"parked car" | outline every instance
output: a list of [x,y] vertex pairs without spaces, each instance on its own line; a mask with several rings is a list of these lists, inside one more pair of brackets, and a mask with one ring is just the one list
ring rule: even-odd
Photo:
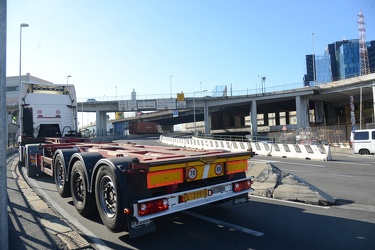
[[353,133],[352,134],[352,141],[351,139],[352,145],[353,153],[356,154],[366,155],[375,153],[375,129],[365,129],[361,130],[357,130]]
[[327,145],[328,147],[329,143],[326,140],[314,139],[312,140],[304,140],[299,144],[304,145]]
[[87,99],[87,102],[96,102],[96,99],[90,98],[91,99]]

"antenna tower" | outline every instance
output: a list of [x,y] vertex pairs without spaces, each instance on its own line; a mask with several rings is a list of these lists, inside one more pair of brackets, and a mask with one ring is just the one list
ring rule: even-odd
[[358,15],[359,19],[357,23],[359,24],[359,28],[358,29],[360,37],[359,40],[359,45],[360,63],[360,75],[366,75],[370,73],[369,66],[368,53],[366,43],[366,31],[365,27],[364,16],[362,12],[362,10],[361,9]]

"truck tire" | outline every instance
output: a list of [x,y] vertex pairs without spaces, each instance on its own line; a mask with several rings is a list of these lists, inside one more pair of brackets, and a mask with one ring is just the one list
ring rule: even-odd
[[71,196],[70,188],[66,180],[66,169],[64,165],[64,161],[63,156],[64,155],[58,154],[54,162],[54,176],[56,187],[57,190],[61,197],[65,198]]
[[98,171],[95,182],[95,198],[99,214],[104,225],[109,229],[114,232],[119,232],[125,229],[126,223],[126,216],[123,211],[122,191],[117,177],[111,168],[107,165],[102,165]]
[[94,197],[92,193],[88,191],[88,187],[87,178],[84,169],[84,167],[81,161],[76,161],[73,166],[71,171],[70,180],[70,188],[74,205],[77,210],[82,216],[87,217],[94,214],[96,212],[95,205],[95,201]]

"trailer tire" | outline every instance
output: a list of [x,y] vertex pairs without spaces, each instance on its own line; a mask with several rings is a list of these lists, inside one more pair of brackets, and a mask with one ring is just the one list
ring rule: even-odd
[[98,171],[95,182],[95,198],[99,214],[104,225],[109,229],[114,232],[119,232],[125,229],[127,223],[127,218],[123,211],[123,204],[122,191],[120,186],[117,177],[111,168],[107,165],[102,165]]
[[71,171],[70,180],[70,188],[72,196],[73,203],[76,209],[82,216],[87,217],[94,214],[97,211],[95,207],[95,200],[92,192],[89,193],[87,180],[83,165],[81,161],[76,161],[73,166]]
[[54,176],[56,187],[57,190],[61,197],[65,198],[71,196],[71,193],[69,185],[66,180],[66,169],[64,165],[64,160],[63,155],[59,154],[58,154],[54,162]]

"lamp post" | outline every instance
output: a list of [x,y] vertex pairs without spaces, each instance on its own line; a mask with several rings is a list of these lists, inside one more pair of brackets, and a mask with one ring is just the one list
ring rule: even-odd
[[83,101],[82,99],[81,106],[82,110],[81,119],[82,124],[81,125],[81,129],[83,135],[83,122],[84,118],[83,105]]
[[69,82],[68,81],[71,76],[72,75],[68,75],[67,78],[67,85]]
[[315,71],[315,61],[314,46],[314,33],[312,33],[312,50],[313,56],[312,54],[313,59],[312,57],[313,61],[313,73],[314,87],[315,85],[316,80]]
[[117,100],[117,86],[115,86],[116,92],[116,102]]
[[204,91],[199,91],[193,92],[193,108],[194,124],[194,134],[196,134],[196,114],[195,99],[195,93],[199,93],[200,92],[202,93],[208,91],[206,90],[202,90]]
[[172,99],[172,85],[171,80],[172,76],[170,76],[170,96]]
[[23,24],[20,24],[20,53],[19,68],[19,89],[21,86],[21,57],[22,59],[21,55],[22,41],[22,28],[25,27],[29,27],[29,25],[25,23],[21,23]]
[[258,75],[260,88],[263,95],[265,92],[265,83],[266,77]]

